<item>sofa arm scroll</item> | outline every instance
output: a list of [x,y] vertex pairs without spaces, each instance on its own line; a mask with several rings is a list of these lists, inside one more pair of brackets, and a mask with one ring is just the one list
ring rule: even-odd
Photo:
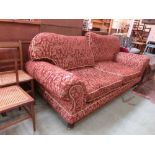
[[63,100],[68,101],[73,101],[73,98],[79,98],[81,97],[81,93],[83,94],[82,97],[84,98],[86,93],[86,89],[84,84],[77,76],[70,72],[60,68],[56,66],[46,62],[40,61],[29,61],[26,65],[26,69],[34,78],[38,82],[51,94],[56,97]]

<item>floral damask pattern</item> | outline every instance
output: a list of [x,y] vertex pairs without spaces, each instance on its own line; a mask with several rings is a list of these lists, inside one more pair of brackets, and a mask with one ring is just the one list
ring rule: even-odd
[[83,36],[67,36],[51,33],[41,33],[37,35],[32,39],[29,49],[31,59],[36,60],[43,60],[47,59],[54,64],[55,64],[58,66],[67,70],[72,69],[79,68],[87,66],[93,66],[94,64],[94,57],[92,52],[88,45],[88,44],[85,37]]
[[50,94],[45,90],[42,91],[42,94],[45,99],[46,100],[47,100],[50,105],[54,108],[65,121],[72,124],[73,123],[75,123],[82,119],[97,109],[101,107],[106,103],[110,101],[114,98],[118,96],[122,93],[126,91],[140,81],[141,78],[136,78],[129,83],[116,89],[116,90],[97,100],[94,101],[89,104],[85,104],[80,110],[75,113],[70,113],[64,108],[64,104],[63,103],[58,101],[54,99],[52,95]]
[[[83,97],[83,90],[82,92],[80,87],[72,87],[70,92],[71,94],[71,99],[70,101],[66,101],[59,98],[55,96],[51,93],[50,93],[40,84],[38,89],[41,95],[44,95],[45,92],[49,94],[50,94],[51,98],[52,98],[53,102],[55,102],[59,103],[58,107],[57,105],[56,108],[63,109],[67,115],[73,115],[79,111],[81,111],[86,105],[86,103]],[[77,95],[78,93],[78,97]],[[80,95],[82,96],[79,96]]]
[[149,62],[150,59],[146,56],[144,55],[139,55],[131,53],[118,52],[120,53],[116,54],[115,61],[121,64],[132,68],[137,71],[139,71],[141,72],[142,75],[144,71],[147,66],[148,66]]
[[87,91],[88,95],[87,96],[87,102],[89,102],[97,99],[98,98],[105,96],[108,93],[112,91],[118,87],[122,85],[122,78],[116,75],[114,75],[110,73],[100,71],[92,67],[85,67],[87,68],[78,69],[70,71],[75,75],[81,79],[81,81],[85,84]]
[[[50,93],[54,95],[56,97],[66,101],[70,101],[72,99],[76,92],[76,88],[78,93],[76,95],[76,99],[78,95],[79,98],[83,97],[83,99],[80,99],[84,101],[84,99],[86,95],[86,90],[85,85],[77,76],[70,72],[64,70],[56,66],[46,62],[38,61],[36,62],[32,61],[28,61],[26,65],[26,69],[30,75],[34,77],[37,81],[39,83]],[[70,89],[74,86],[74,91],[75,91],[74,95],[71,95],[73,97],[71,98],[69,93]],[[79,86],[80,88],[80,92],[82,93],[79,93]],[[71,93],[73,94],[73,92]],[[81,95],[82,94],[84,95]]]
[[114,58],[115,53],[118,53],[120,50],[120,43],[118,37],[110,35],[100,35],[95,33],[89,32],[85,34],[87,35],[86,36],[88,43],[90,46],[94,55],[94,58],[96,62],[108,60],[113,60]]
[[[57,112],[69,123],[74,123],[80,120],[87,115],[111,100],[115,97],[127,90],[141,80],[141,76],[143,71],[148,64],[149,59],[144,56],[138,55],[131,55],[133,54],[119,52],[120,48],[118,39],[112,36],[103,36],[92,33],[86,37],[74,36],[74,37],[59,35],[51,33],[41,33],[34,37],[31,43],[30,48],[30,53],[31,59],[39,60],[41,61],[29,61],[26,65],[26,69],[29,74],[39,83],[42,89],[42,93],[41,93],[44,97]],[[94,57],[96,61],[103,61],[94,64]],[[89,40],[89,45],[86,43],[86,38]],[[46,62],[50,60],[50,63]],[[90,50],[89,46],[90,45],[91,49]]]
[[128,66],[124,65],[123,64],[112,61],[102,61],[104,62],[100,62],[96,63],[95,68],[101,70],[101,71],[110,73],[114,75],[116,75],[122,77],[123,81],[123,83],[126,83],[135,78],[139,76],[140,76],[140,70],[136,70],[135,68],[135,70],[132,68]]

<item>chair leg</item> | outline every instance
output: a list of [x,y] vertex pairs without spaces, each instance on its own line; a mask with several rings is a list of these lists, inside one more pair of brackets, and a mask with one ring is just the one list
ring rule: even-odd
[[36,130],[36,126],[35,119],[35,115],[34,104],[36,103],[31,103],[31,114],[33,126],[34,133]]
[[74,128],[75,124],[74,123],[72,124],[68,123],[67,126],[67,128],[72,129]]

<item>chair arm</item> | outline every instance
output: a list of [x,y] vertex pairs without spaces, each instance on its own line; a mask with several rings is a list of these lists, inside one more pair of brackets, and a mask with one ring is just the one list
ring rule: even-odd
[[136,70],[141,71],[139,72],[143,73],[145,69],[149,64],[149,60],[150,60],[147,56],[143,55],[141,55],[130,53],[119,52],[116,56],[115,59],[115,61],[124,65],[126,65],[135,69]]
[[65,101],[69,101],[76,102],[74,101],[75,97],[77,99],[83,97],[82,101],[83,99],[85,102],[86,89],[85,85],[77,76],[70,72],[51,64],[46,62],[40,61],[30,61],[26,63],[26,69],[29,74],[48,91],[51,95],[55,96],[55,97]]

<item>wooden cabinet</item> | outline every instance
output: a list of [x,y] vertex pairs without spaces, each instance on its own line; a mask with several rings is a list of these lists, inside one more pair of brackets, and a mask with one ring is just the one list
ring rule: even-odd
[[83,19],[41,19],[40,32],[51,32],[65,35],[69,35],[73,36],[76,35],[80,36],[82,35],[82,31]]
[[112,24],[113,20],[111,19],[92,19],[93,29],[91,30],[100,31],[107,32],[109,35],[111,32]]
[[146,43],[150,32],[151,30],[151,28],[147,27],[147,25],[143,23],[141,23],[141,20],[135,20],[134,23],[132,31],[132,37],[134,41],[136,41]]

